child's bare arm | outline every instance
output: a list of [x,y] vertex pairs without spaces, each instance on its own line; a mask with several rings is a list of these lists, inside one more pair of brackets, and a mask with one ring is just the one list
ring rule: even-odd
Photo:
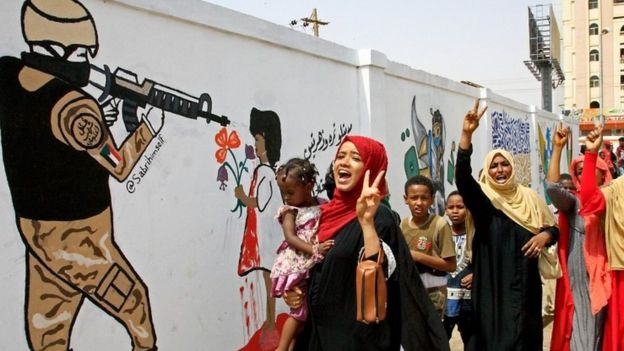
[[456,259],[454,256],[443,259],[438,257],[428,255],[411,249],[411,254],[414,261],[420,263],[424,265],[440,271],[451,272],[456,271]]
[[285,241],[293,248],[297,250],[305,253],[309,255],[313,255],[313,248],[311,244],[307,243],[301,239],[296,235],[296,227],[295,222],[297,210],[287,210],[283,215],[281,221],[281,225],[283,230]]

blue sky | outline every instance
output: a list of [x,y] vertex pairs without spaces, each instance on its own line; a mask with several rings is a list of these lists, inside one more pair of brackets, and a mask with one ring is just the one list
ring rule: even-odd
[[[483,0],[475,1],[453,0],[437,0],[431,1],[413,0],[378,1],[367,0],[206,0],[206,1],[288,27],[291,20],[309,16],[316,7],[320,18],[331,23],[320,28],[321,38],[349,47],[359,49],[373,49],[383,52],[391,60],[455,80],[469,80],[488,87],[500,94],[521,102],[541,107],[540,83],[534,78],[522,62],[529,57],[527,6],[547,3],[543,2],[522,0]],[[556,112],[559,103],[558,96],[562,95],[563,87],[559,87],[553,94],[553,108]],[[560,0],[552,1],[556,16],[560,17]],[[312,34],[312,29],[299,27],[293,29]]]

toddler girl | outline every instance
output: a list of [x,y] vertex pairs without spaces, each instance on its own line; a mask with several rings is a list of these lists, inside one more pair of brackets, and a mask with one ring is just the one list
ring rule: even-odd
[[[279,210],[276,218],[280,221],[285,239],[278,249],[277,255],[271,272],[272,290],[273,296],[278,297],[292,288],[305,286],[305,281],[309,276],[309,269],[316,263],[320,262],[333,244],[333,240],[328,240],[322,243],[318,243],[317,234],[318,224],[320,216],[319,200],[311,194],[315,184],[315,178],[318,173],[314,165],[307,160],[298,158],[293,158],[277,170],[277,183],[281,192],[284,204]],[[299,308],[291,309],[287,320],[282,331],[278,351],[291,350],[294,345],[295,336],[300,332],[308,314],[306,299]]]

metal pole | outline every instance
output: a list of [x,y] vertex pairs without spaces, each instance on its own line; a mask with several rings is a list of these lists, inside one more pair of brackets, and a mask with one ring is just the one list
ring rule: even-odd
[[604,124],[604,105],[603,101],[604,95],[603,68],[604,57],[602,49],[603,47],[603,36],[609,33],[609,28],[602,28],[600,32],[599,48],[600,70],[600,104],[599,109],[600,121]]
[[603,85],[604,87],[603,78],[603,61],[604,59],[602,50],[603,34],[603,30],[601,30],[599,39],[599,82],[600,86],[599,93],[599,109],[598,120],[601,120],[602,116],[603,108]]
[[549,60],[540,65],[541,77],[542,99],[542,109],[547,111],[552,112],[552,66]]

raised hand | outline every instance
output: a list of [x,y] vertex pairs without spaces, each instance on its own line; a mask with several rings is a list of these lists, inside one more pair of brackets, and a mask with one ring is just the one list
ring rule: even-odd
[[468,111],[464,118],[463,127],[463,132],[471,134],[477,129],[479,125],[479,121],[486,111],[488,107],[487,106],[479,112],[480,99],[477,99],[472,109]]
[[561,123],[553,136],[553,146],[557,147],[562,148],[567,144],[571,131],[569,127],[564,127]]
[[461,149],[466,150],[470,149],[472,140],[472,135],[479,125],[479,121],[484,114],[487,109],[487,105],[483,110],[479,111],[480,99],[477,99],[472,109],[468,111],[464,118],[461,137],[460,136],[459,147]]
[[372,221],[381,201],[381,194],[379,189],[379,185],[384,176],[385,171],[380,171],[371,185],[370,182],[370,169],[365,171],[362,191],[356,205],[356,212],[360,223],[365,222],[371,223]]
[[585,145],[588,151],[595,153],[597,153],[603,141],[603,136],[602,134],[603,130],[603,126],[601,125],[602,126],[598,126],[588,134],[585,141]]

